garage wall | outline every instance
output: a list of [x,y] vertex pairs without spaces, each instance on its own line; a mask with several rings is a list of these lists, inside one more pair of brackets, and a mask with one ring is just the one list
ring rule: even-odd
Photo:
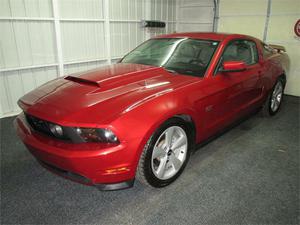
[[300,96],[300,38],[294,34],[294,26],[296,21],[300,19],[300,0],[272,0],[271,3],[269,24],[266,36],[266,42],[285,46],[288,54],[291,60],[291,66],[288,78],[286,89],[286,93],[297,96]]
[[214,0],[181,0],[179,1],[178,2],[178,9],[177,31],[179,32],[198,31],[213,31],[214,27]]
[[300,40],[294,33],[293,28],[296,22],[300,17],[300,0],[242,0],[244,1],[236,0],[220,0],[219,9],[218,31],[221,32],[240,33],[247,34],[257,37],[263,40],[265,38],[266,43],[278,44],[286,47],[288,55],[290,56],[291,62],[291,67],[288,76],[288,82],[286,88],[286,93],[291,95],[300,96]]
[[147,16],[152,20],[167,21],[166,26],[165,28],[155,28],[149,29],[148,27],[149,36],[151,37],[167,33],[172,33],[176,31],[176,13],[177,1],[179,0],[150,0],[149,4],[151,8],[150,13],[151,14]]
[[[0,39],[0,117],[16,114],[19,110],[16,103],[19,97],[40,85],[52,79],[67,74],[90,69],[115,62],[127,52],[150,37],[158,34],[174,32],[175,28],[176,8],[176,0],[0,0],[0,28],[1,32]],[[154,19],[166,21],[167,28],[146,30],[140,26],[141,19]]]

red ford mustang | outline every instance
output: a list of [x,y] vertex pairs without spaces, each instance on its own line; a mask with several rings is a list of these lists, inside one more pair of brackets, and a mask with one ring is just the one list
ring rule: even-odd
[[239,119],[261,107],[265,115],[275,115],[279,109],[286,81],[286,74],[289,62],[282,46],[267,45],[255,38],[244,35],[208,33],[179,33],[156,37],[145,42],[125,56],[119,63],[83,73],[75,74],[50,81],[21,98],[17,104],[24,110],[15,121],[18,134],[30,151],[43,166],[56,173],[78,182],[96,186],[102,190],[112,190],[128,188],[134,185],[135,176],[143,183],[156,187],[163,187],[174,181],[182,172],[195,145],[202,142]]

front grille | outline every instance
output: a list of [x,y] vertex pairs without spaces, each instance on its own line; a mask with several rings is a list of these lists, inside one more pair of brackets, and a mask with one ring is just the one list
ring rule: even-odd
[[65,140],[69,140],[69,138],[68,137],[64,135],[60,137],[57,137],[51,132],[49,124],[51,124],[50,122],[43,120],[28,114],[25,114],[26,119],[29,124],[33,130],[46,135],[52,137],[59,139]]

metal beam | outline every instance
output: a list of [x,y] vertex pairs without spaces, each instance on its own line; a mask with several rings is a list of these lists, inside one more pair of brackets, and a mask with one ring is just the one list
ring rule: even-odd
[[271,8],[272,0],[268,0],[267,11],[265,24],[263,37],[263,41],[265,42],[267,38],[268,29],[270,16],[271,10]]
[[180,21],[177,23],[182,24],[213,24],[213,22],[208,22],[194,21]]
[[54,28],[55,34],[56,46],[58,65],[58,74],[59,76],[63,76],[64,74],[63,55],[62,50],[62,46],[61,33],[59,15],[58,0],[52,0],[52,5],[54,20]]
[[216,32],[217,32],[218,28],[219,16],[219,0],[213,0],[214,2],[214,12],[213,27],[213,31]]
[[54,19],[55,18],[43,17],[0,17],[0,20],[15,21],[53,21]]
[[92,62],[105,61],[108,59],[104,58],[100,58],[98,59],[85,60],[81,60],[75,61],[65,62],[64,65],[72,65],[77,64],[88,63]]
[[60,18],[59,21],[66,22],[103,22],[106,20],[102,19],[92,19],[86,18],[88,19],[82,18]]
[[236,13],[238,14],[223,14],[219,16],[222,17],[251,17],[264,16],[267,14],[263,13],[252,13],[244,14],[240,14]]
[[180,5],[181,1],[180,0],[176,0],[175,3],[176,10],[176,14],[175,21],[176,21],[175,30],[178,34],[179,30],[178,32],[179,29],[179,8],[181,4]]
[[110,35],[110,31],[109,14],[109,0],[104,0],[103,4],[104,8],[104,34],[106,49],[106,55],[108,64],[111,64],[111,50]]
[[29,66],[17,67],[10,68],[0,69],[0,72],[8,72],[21,70],[34,69],[46,67],[51,67],[58,66],[58,64],[44,64],[40,65],[33,65]]
[[[151,5],[151,1],[149,0],[144,0],[144,2],[145,18],[146,20],[150,20],[151,18],[151,12],[152,8]],[[150,38],[151,37],[149,28],[144,28],[145,30],[145,38],[146,40]]]
[[109,21],[109,22],[113,22],[126,23],[138,23],[142,21],[140,20],[120,20],[112,19],[110,20]]
[[168,7],[169,7],[168,4],[169,1],[167,0],[166,3],[166,10],[167,8],[166,15],[166,20],[165,33],[168,33],[168,22],[167,22],[169,18],[168,19],[169,14],[168,16],[168,10],[169,12]]

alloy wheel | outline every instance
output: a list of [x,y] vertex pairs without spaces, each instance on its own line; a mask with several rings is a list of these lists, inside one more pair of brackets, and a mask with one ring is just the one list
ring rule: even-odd
[[271,99],[271,103],[270,107],[272,111],[272,112],[276,112],[279,108],[282,98],[283,92],[283,86],[282,82],[279,81],[275,86],[275,87],[272,93]]
[[185,130],[178,126],[171,126],[164,131],[157,140],[154,146],[152,156],[151,163],[152,171],[157,178],[164,180],[171,178],[176,175],[184,163],[187,155],[188,145],[188,140]]

